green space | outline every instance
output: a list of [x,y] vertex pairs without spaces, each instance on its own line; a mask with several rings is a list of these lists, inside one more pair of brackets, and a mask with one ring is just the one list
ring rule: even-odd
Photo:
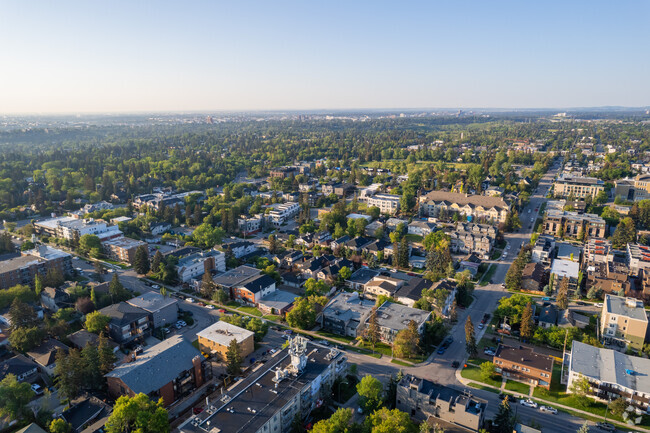
[[407,367],[411,367],[414,365],[411,363],[407,362],[397,359],[392,359],[391,362],[392,363],[403,366]]
[[485,286],[489,284],[491,279],[495,273],[497,269],[497,265],[493,264],[492,263],[486,272],[483,276],[480,283],[480,286]]
[[[392,354],[392,349],[390,345],[383,343],[380,342],[375,344],[374,351],[375,352],[379,353],[386,356],[391,356]],[[367,342],[363,341],[360,347],[362,347],[367,350],[372,351],[373,351],[373,349],[372,344]]]
[[260,317],[263,315],[257,308],[248,306],[241,306],[243,307],[239,307],[238,310],[246,313],[249,314]]
[[275,315],[269,314],[271,315],[265,315],[264,318],[265,319],[273,322],[277,322],[281,320],[281,318],[279,315]]
[[502,254],[503,250],[501,249],[494,249],[490,257],[491,260],[497,260]]
[[481,373],[479,367],[473,366],[468,366],[461,371],[461,376],[472,381],[481,382],[499,388],[501,385],[500,376],[498,380],[494,378],[490,378],[486,381],[482,381]]
[[199,345],[198,339],[196,340],[194,340],[191,344],[198,350],[200,350]]
[[423,238],[421,235],[409,234],[408,234],[404,237],[410,242],[415,242],[419,243],[422,242]]
[[378,359],[382,357],[381,353],[374,352],[368,351],[370,350],[360,348],[355,346],[346,346],[345,349],[346,350],[361,354],[362,354],[374,357]]
[[328,332],[324,331],[317,331],[316,333],[324,337],[340,341],[346,343],[350,343],[354,342],[355,338],[347,336],[342,336]]
[[523,383],[511,380],[508,380],[505,385],[505,389],[516,392],[521,394],[528,395],[530,391],[530,385]]
[[237,308],[241,305],[240,304],[234,301],[230,301],[225,304],[225,305],[229,307]]

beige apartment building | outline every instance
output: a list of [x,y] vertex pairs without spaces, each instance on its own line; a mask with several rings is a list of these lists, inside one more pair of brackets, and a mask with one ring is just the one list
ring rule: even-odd
[[554,195],[557,197],[568,197],[572,195],[577,198],[583,198],[589,196],[595,198],[599,192],[604,191],[604,182],[597,178],[567,175],[562,175],[554,182]]
[[236,326],[223,321],[220,321],[197,333],[199,349],[204,353],[215,355],[218,359],[225,360],[228,348],[232,340],[236,340],[239,347],[240,355],[244,358],[254,351],[254,332]]
[[645,340],[648,324],[648,318],[642,301],[632,298],[621,297],[607,294],[604,301],[601,316],[601,334],[606,343],[618,342],[623,343],[634,349],[642,349]]

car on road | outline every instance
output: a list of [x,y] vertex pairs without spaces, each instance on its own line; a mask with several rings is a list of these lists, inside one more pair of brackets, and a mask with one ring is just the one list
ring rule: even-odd
[[540,411],[546,412],[552,414],[556,414],[558,413],[557,409],[553,408],[554,407],[546,406],[543,405],[539,407]]
[[216,311],[222,314],[225,314],[226,312],[226,310],[222,308],[221,308]]
[[484,324],[483,323],[479,323],[478,328],[480,330],[482,330],[484,328]]
[[197,305],[203,307],[206,305],[202,302],[198,302]]
[[195,302],[193,298],[189,297],[188,296],[185,300],[190,303],[194,303]]
[[187,325],[185,321],[181,320],[178,320],[176,323],[176,325],[181,325],[179,326],[183,327]]
[[447,346],[444,345],[440,346],[436,353],[440,355],[444,354],[447,348]]
[[32,384],[31,386],[31,390],[37,395],[39,395],[43,394],[44,391],[42,387],[38,384]]
[[599,429],[611,432],[614,432],[616,429],[612,424],[604,422],[599,422],[595,424]]
[[166,335],[172,332],[171,331],[169,328],[168,329],[167,327],[163,328],[164,335],[165,333]]
[[181,323],[177,323],[173,326],[177,329],[180,330],[182,327],[183,326],[179,324]]
[[533,408],[537,408],[537,403],[529,399],[524,400],[523,398],[521,401],[520,399],[520,404],[527,407]]
[[212,310],[215,309],[215,306],[211,304],[207,304],[206,307],[207,308]]
[[452,364],[452,368],[454,368],[454,369],[459,367],[460,364],[459,361],[453,361]]
[[151,288],[156,289],[160,289],[160,286],[156,284],[155,284],[151,286],[153,287]]

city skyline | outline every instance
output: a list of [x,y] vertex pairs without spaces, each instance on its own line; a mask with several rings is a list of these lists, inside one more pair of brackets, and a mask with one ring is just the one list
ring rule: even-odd
[[650,58],[644,55],[648,39],[643,30],[650,6],[642,1],[614,5],[603,2],[520,4],[515,2],[434,4],[414,2],[405,6],[386,3],[306,4],[298,2],[226,4],[194,1],[188,4],[115,2],[110,6],[75,2],[55,5],[46,2],[6,3],[0,19],[0,37],[5,43],[6,67],[0,70],[0,114],[29,113],[123,113],[156,112],[357,110],[457,108],[501,109],[601,107],[606,106],[643,107],[650,105]]

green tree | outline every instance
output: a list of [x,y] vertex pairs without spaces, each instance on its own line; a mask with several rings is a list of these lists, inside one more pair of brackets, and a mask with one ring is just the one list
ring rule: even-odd
[[101,250],[101,242],[98,236],[90,234],[83,234],[79,239],[79,252],[84,255],[88,255],[92,249],[96,249]]
[[352,420],[353,414],[351,408],[339,408],[336,412],[326,419],[321,420],[314,424],[311,433],[350,433],[353,431]]
[[393,344],[393,351],[396,356],[407,359],[411,358],[419,354],[420,336],[415,321],[411,320],[406,328],[399,331],[395,337]]
[[351,270],[346,266],[344,266],[339,270],[339,274],[338,275],[341,281],[344,281],[350,278],[352,274]]
[[218,227],[214,227],[211,225],[206,223],[202,223],[196,228],[192,234],[192,238],[196,245],[205,248],[212,248],[217,244],[221,243],[225,233],[223,229]]
[[588,421],[585,421],[582,425],[577,431],[577,433],[589,433],[590,431],[590,429]]
[[465,324],[466,344],[466,350],[470,357],[476,356],[477,352],[477,348],[475,334],[474,326],[470,316],[468,316]]
[[609,403],[609,408],[612,414],[616,415],[617,416],[622,416],[629,404],[622,398],[619,398],[615,399]]
[[100,333],[97,347],[98,351],[98,356],[99,366],[100,372],[104,375],[111,371],[117,359],[112,347],[109,344],[108,340],[104,334],[105,333]]
[[61,286],[65,282],[65,278],[61,272],[57,267],[50,267],[47,272],[43,282],[45,286],[57,288]]
[[499,406],[497,413],[493,421],[494,432],[501,433],[510,433],[513,431],[515,423],[515,419],[512,413],[512,409],[506,396],[503,400]]
[[277,253],[280,247],[276,237],[274,234],[272,234],[268,236],[269,251],[272,255],[273,254]]
[[11,420],[16,420],[22,417],[28,409],[27,405],[34,395],[29,383],[25,382],[19,382],[14,374],[9,373],[0,382],[0,416],[7,417]]
[[28,328],[18,328],[11,333],[9,337],[9,343],[17,351],[24,353],[38,346],[42,341],[44,337],[44,333],[39,327],[32,327]]
[[564,310],[568,308],[568,297],[569,281],[569,277],[564,277],[561,281],[558,289],[557,304],[558,308]]
[[370,314],[368,320],[368,324],[364,332],[364,338],[372,344],[373,352],[376,344],[380,341],[380,328],[378,323],[377,314],[377,306],[373,306]]
[[141,433],[169,433],[170,429],[170,425],[168,419],[168,412],[164,407],[163,400],[159,398],[158,402],[152,402],[146,394],[140,393],[133,397],[126,396],[122,396],[118,398],[114,406],[113,410],[106,423],[106,433],[122,433],[126,432]]
[[230,343],[226,353],[226,370],[229,375],[234,376],[240,374],[241,370],[242,358],[239,346],[235,338]]
[[485,382],[491,378],[494,375],[495,371],[495,366],[493,362],[487,361],[480,365],[480,371],[481,379]]
[[314,305],[306,298],[299,298],[294,302],[294,306],[286,315],[287,322],[290,326],[302,329],[310,329],[315,325],[316,313]]
[[104,382],[101,366],[98,348],[97,345],[88,342],[81,352],[82,359],[83,359],[85,369],[84,379],[86,385],[91,389],[100,389]]
[[34,278],[34,290],[36,294],[40,296],[41,293],[43,289],[43,283],[40,276],[37,273]]
[[150,264],[148,250],[148,245],[140,245],[136,250],[134,260],[134,268],[138,274],[147,274],[150,270]]
[[532,303],[529,302],[526,306],[524,310],[522,315],[520,329],[520,334],[523,339],[528,340],[533,336],[534,330],[534,321],[533,314]]
[[11,323],[11,329],[15,330],[19,328],[28,328],[37,326],[38,322],[36,313],[32,307],[22,301],[18,298],[15,298],[12,303],[8,313]]
[[224,303],[228,302],[229,298],[228,294],[222,289],[218,288],[213,292],[212,296],[212,300],[216,302],[222,304],[226,304]]
[[633,219],[629,217],[626,217],[619,223],[612,237],[612,247],[619,249],[624,249],[628,243],[634,243],[636,239],[636,229],[635,224]]
[[389,410],[388,408],[382,407],[382,408],[369,415],[367,418],[366,424],[370,427],[370,433],[418,433],[418,428],[410,418],[408,414],[397,409]]
[[60,418],[57,418],[52,420],[49,426],[49,429],[50,433],[70,433],[71,431],[71,425],[69,424],[64,420]]
[[86,382],[86,365],[79,349],[70,349],[67,355],[63,350],[59,349],[56,354],[56,361],[54,371],[56,377],[55,384],[60,393],[69,399],[73,399],[79,395]]
[[356,386],[357,391],[359,395],[359,402],[360,406],[364,411],[367,414],[371,413],[378,409],[383,404],[383,387],[380,381],[374,377],[366,374]]
[[85,326],[88,331],[97,334],[106,330],[107,327],[110,322],[111,318],[103,314],[98,311],[94,311],[86,315]]
[[152,261],[151,270],[154,272],[158,272],[160,268],[160,265],[164,262],[164,258],[160,250],[156,250],[156,252]]
[[588,379],[584,376],[580,376],[572,381],[572,382],[568,389],[569,392],[574,394],[577,396],[579,405],[585,406],[588,400],[587,396],[591,393],[591,385]]

